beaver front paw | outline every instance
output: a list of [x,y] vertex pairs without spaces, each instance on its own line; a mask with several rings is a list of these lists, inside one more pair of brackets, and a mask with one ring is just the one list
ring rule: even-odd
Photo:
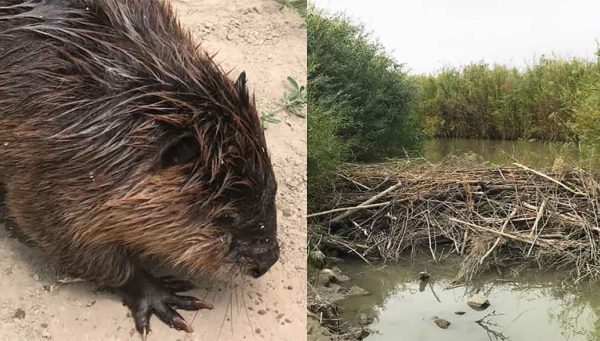
[[124,304],[129,307],[134,320],[137,331],[141,334],[144,340],[150,331],[149,319],[154,314],[167,325],[178,330],[183,330],[189,333],[193,331],[191,327],[180,314],[177,313],[175,309],[180,309],[194,311],[201,309],[213,309],[212,305],[202,300],[189,296],[181,296],[174,293],[193,289],[193,285],[186,281],[178,280],[173,277],[168,277],[156,278],[146,273],[138,273],[126,284],[119,289],[120,292],[124,299]]

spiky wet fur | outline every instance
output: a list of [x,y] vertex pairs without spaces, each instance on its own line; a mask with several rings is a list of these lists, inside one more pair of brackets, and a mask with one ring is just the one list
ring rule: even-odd
[[[217,269],[227,262],[227,254],[232,240],[246,238],[250,241],[276,239],[276,226],[259,229],[258,225],[274,216],[275,181],[259,119],[243,80],[235,84],[194,42],[189,33],[180,27],[169,4],[153,0],[0,0],[0,180],[6,187],[6,204],[9,214],[25,234],[68,271],[109,286],[118,286],[126,282],[138,265],[148,260],[186,268],[191,272]],[[171,137],[188,132],[199,142],[199,159],[194,163],[154,171],[157,156]],[[232,216],[244,221],[243,226],[230,229],[217,223],[221,218]]]

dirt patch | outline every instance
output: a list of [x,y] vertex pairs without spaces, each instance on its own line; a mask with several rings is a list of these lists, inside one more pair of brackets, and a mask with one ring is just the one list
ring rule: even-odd
[[[279,184],[278,202],[280,239],[282,247],[281,259],[268,274],[258,280],[247,279],[245,283],[237,283],[234,290],[229,289],[230,284],[205,281],[192,294],[208,299],[216,306],[213,311],[181,312],[186,319],[191,322],[195,332],[189,335],[172,330],[153,317],[150,340],[296,340],[306,337],[306,200],[306,121],[297,117],[280,112],[281,123],[268,126],[267,139]],[[12,238],[7,230],[0,226],[0,340],[139,340],[139,336],[135,334],[132,320],[117,296],[98,291],[91,283],[83,282],[54,286],[63,276],[48,264],[40,252]],[[302,20],[295,11],[281,10],[278,2],[266,0],[228,1],[174,0],[174,4],[184,25],[188,26],[208,51],[219,53],[215,58],[235,74],[245,70],[260,111],[274,109],[286,88],[286,77],[291,76],[306,85],[306,33],[302,26]]]

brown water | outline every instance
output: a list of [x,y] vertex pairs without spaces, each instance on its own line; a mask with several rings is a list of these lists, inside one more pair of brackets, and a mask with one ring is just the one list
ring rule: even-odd
[[508,165],[516,161],[534,168],[548,168],[580,166],[600,169],[600,156],[597,151],[582,148],[575,143],[564,143],[541,141],[530,142],[526,141],[514,141],[471,139],[433,139],[425,142],[422,152],[423,156],[431,162],[438,162],[451,155],[457,155],[480,159],[498,165]]
[[[452,260],[437,265],[424,259],[405,264],[389,265],[382,269],[376,269],[359,261],[344,263],[341,270],[353,277],[351,282],[343,285],[357,285],[369,291],[370,296],[352,297],[340,302],[344,318],[355,323],[361,320],[360,315],[375,318],[370,328],[376,331],[366,338],[370,341],[379,340],[429,341],[446,340],[456,341],[523,340],[547,341],[570,340],[600,340],[600,293],[589,289],[567,289],[558,285],[560,274],[542,276],[532,273],[517,280],[488,276],[481,277],[478,282],[468,286],[452,287],[451,281],[457,270],[457,266]],[[485,294],[491,303],[490,307],[481,312],[471,309],[466,303],[469,297],[478,290]],[[418,272],[426,269],[435,279],[425,286],[420,286]],[[448,320],[451,324],[448,329],[441,329],[433,321],[435,316]],[[475,323],[488,314],[487,323]],[[465,315],[456,315],[461,310]]]

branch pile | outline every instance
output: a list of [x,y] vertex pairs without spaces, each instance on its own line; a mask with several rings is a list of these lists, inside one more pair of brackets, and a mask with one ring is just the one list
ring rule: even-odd
[[575,282],[600,279],[600,247],[599,206],[600,174],[579,170],[559,172],[545,172],[534,170],[517,163],[510,167],[474,167],[445,162],[436,165],[428,164],[408,168],[396,162],[375,165],[348,165],[339,172],[331,202],[335,202],[334,207],[325,211],[309,214],[312,238],[327,247],[354,254],[368,261],[373,259],[397,261],[408,254],[423,251],[430,253],[434,260],[449,252],[465,256],[457,279],[470,281],[478,272],[510,265],[533,263],[545,270],[567,270]]

